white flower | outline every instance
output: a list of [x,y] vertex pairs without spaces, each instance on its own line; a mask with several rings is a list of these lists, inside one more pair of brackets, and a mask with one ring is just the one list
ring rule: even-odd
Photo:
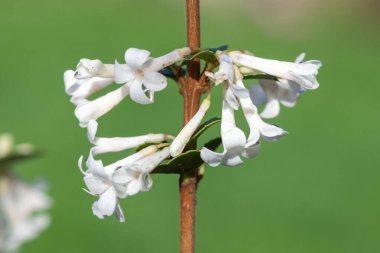
[[51,206],[51,199],[46,195],[44,187],[41,184],[29,185],[14,177],[8,174],[3,174],[0,178],[0,221],[1,225],[0,230],[0,252],[7,251],[15,251],[23,242],[35,239],[50,223],[50,218],[46,213],[40,213]]
[[108,86],[114,82],[113,78],[105,78],[96,76],[84,79],[79,79],[75,78],[75,71],[71,70],[64,71],[64,76],[65,90],[67,94],[71,96],[71,101],[74,105],[78,106],[78,105],[89,101],[86,99],[91,95],[100,90]]
[[[250,87],[250,92],[251,98],[253,102],[257,107],[265,103],[265,107],[259,115],[263,118],[274,118],[279,114],[280,110],[280,103],[286,107],[294,107],[296,104],[299,95],[304,91],[299,84],[295,83],[297,82],[281,79],[277,80],[279,81],[262,79],[258,81],[260,85],[254,84]],[[303,61],[305,54],[301,53],[296,59],[295,63],[300,63]]]
[[71,101],[75,106],[88,101],[87,98],[91,95],[97,91],[102,89],[114,82],[114,64],[103,64],[99,59],[93,60],[85,59],[81,59],[77,66],[76,71],[70,70],[65,71],[64,76],[65,90],[68,95],[72,96]]
[[173,138],[172,136],[163,134],[148,134],[139,136],[131,137],[114,137],[108,138],[100,137],[96,137],[96,135],[98,124],[96,121],[93,120],[89,122],[87,130],[88,130],[88,135],[89,141],[96,146],[92,148],[93,155],[101,154],[111,152],[116,152],[121,151],[126,149],[135,148],[145,143],[149,143],[160,142],[164,141],[165,139],[169,139]]
[[321,61],[313,60],[300,63],[296,63],[273,60],[265,59],[249,55],[236,51],[229,53],[229,54],[234,63],[239,65],[263,72],[276,77],[280,79],[284,79],[295,82],[303,88],[308,89],[314,89],[318,88],[319,84],[316,79],[316,75],[318,74],[318,70],[321,66]]
[[210,80],[211,80],[217,85],[224,81],[226,87],[225,91],[224,96],[230,107],[231,107],[237,111],[239,107],[239,103],[236,97],[245,97],[243,98],[249,97],[249,91],[244,87],[237,86],[235,83],[235,72],[237,71],[229,55],[224,53],[220,53],[216,55],[220,65],[218,70],[215,74],[210,72],[206,72],[206,74]]
[[[167,86],[167,81],[165,76],[158,72],[160,70],[174,63],[183,59],[183,56],[190,53],[190,49],[188,48],[177,49],[170,53],[158,58],[153,59],[149,57],[150,52],[145,50],[134,48],[129,48],[125,54],[125,58],[126,64],[120,64],[115,61],[115,82],[121,84],[127,83],[130,88],[130,95],[131,99],[138,103],[145,104],[149,104],[153,102],[154,92],[162,90]],[[147,91],[149,93],[149,97],[145,96]]]
[[210,96],[208,96],[202,103],[198,111],[193,117],[183,128],[177,136],[173,141],[170,147],[170,153],[172,157],[175,157],[179,155],[184,149],[186,145],[189,141],[191,137],[201,122],[208,110],[210,106]]
[[114,65],[112,64],[103,64],[100,60],[96,59],[95,60],[85,59],[81,59],[78,65],[77,64],[77,69],[75,73],[75,78],[80,79],[85,79],[93,77],[112,78],[113,78],[114,74]]
[[[102,161],[94,159],[92,150],[91,149],[87,163],[86,162],[88,170],[84,171],[81,166],[83,157],[79,158],[79,167],[84,175],[84,180],[90,194],[100,197],[92,206],[93,214],[102,219],[106,216],[110,216],[114,213],[120,222],[124,222],[125,220],[123,212],[118,202],[118,198],[125,198],[128,196],[134,195],[140,191],[146,191],[150,189],[152,183],[148,173],[152,170],[146,170],[147,165],[142,169],[136,165],[141,164],[145,164],[149,161],[156,161],[158,155],[163,161],[168,155],[168,151],[165,151],[166,157],[163,157],[163,151],[157,151],[158,147],[157,145],[152,145],[134,154],[107,166],[103,166]],[[132,168],[126,172],[124,168]],[[157,166],[159,163],[153,165]]]
[[[252,145],[259,141],[260,137],[262,137],[267,140],[271,141],[275,141],[288,133],[286,131],[278,127],[264,122],[260,117],[258,113],[257,107],[255,106],[250,98],[239,98],[239,101],[242,107],[243,112],[248,124],[250,128],[250,134],[248,140],[248,145]],[[244,86],[242,80],[238,80],[237,83],[238,86]]]
[[119,169],[114,173],[113,177],[113,181],[121,184],[125,184],[127,188],[127,195],[131,196],[136,194],[141,191],[142,192],[149,191],[153,183],[149,173],[153,171],[160,163],[170,155],[170,151],[169,147],[166,147],[161,150],[146,157],[130,165],[125,166]]
[[119,88],[115,90],[108,93],[107,94],[92,101],[82,102],[84,103],[79,104],[75,110],[75,115],[78,119],[81,127],[87,127],[88,123],[92,120],[96,120],[111,110],[123,100],[129,93],[129,89],[128,85],[124,85]]
[[242,164],[243,162],[240,157],[241,156],[248,158],[254,157],[258,154],[260,146],[259,143],[253,143],[253,145],[248,145],[246,139],[244,132],[240,129],[236,127],[233,107],[232,109],[224,98],[223,102],[222,115],[221,130],[221,134],[224,150],[221,154],[210,150],[204,147],[201,150],[201,156],[202,160],[211,166],[215,167],[220,165],[220,164],[228,166],[236,166]]

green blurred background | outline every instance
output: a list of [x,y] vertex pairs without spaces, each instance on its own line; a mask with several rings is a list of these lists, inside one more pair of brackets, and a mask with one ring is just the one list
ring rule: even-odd
[[[302,51],[307,52],[307,59],[320,59],[323,63],[319,77],[321,86],[318,90],[304,94],[295,109],[282,108],[280,117],[270,121],[289,131],[290,135],[275,143],[263,143],[260,156],[236,168],[206,168],[206,176],[199,186],[197,216],[197,252],[324,253],[369,253],[380,252],[379,156],[378,152],[380,115],[378,98],[380,90],[378,81],[380,50],[380,9],[378,1],[312,1],[281,0],[261,1],[206,1],[202,1],[202,43],[205,48],[228,43],[231,48],[249,49],[258,56],[291,61]],[[163,0],[158,1],[98,0],[87,1],[61,0],[0,0],[0,132],[12,132],[19,142],[31,142],[49,152],[46,157],[22,163],[15,167],[16,172],[30,181],[42,177],[50,181],[50,192],[55,202],[52,212],[52,225],[36,240],[23,246],[21,252],[29,253],[52,252],[59,253],[94,252],[179,252],[179,213],[177,176],[155,175],[153,190],[121,201],[128,221],[121,225],[112,217],[102,221],[92,215],[91,206],[94,199],[81,189],[84,185],[76,164],[80,155],[87,155],[90,147],[85,130],[80,128],[73,113],[74,109],[64,91],[62,76],[64,70],[74,68],[80,58],[97,58],[110,63],[117,59],[122,60],[124,52],[128,47],[138,47],[150,50],[155,57],[185,45],[185,1]],[[124,136],[154,132],[178,133],[181,123],[182,102],[175,85],[171,83],[167,89],[156,94],[156,103],[150,106],[139,106],[127,99],[110,113],[100,119],[99,136]],[[210,117],[220,115],[220,100],[215,95]],[[239,123],[246,129],[244,119],[239,115]],[[106,157],[111,161],[125,154]],[[208,135],[215,135],[219,131],[216,127]]]

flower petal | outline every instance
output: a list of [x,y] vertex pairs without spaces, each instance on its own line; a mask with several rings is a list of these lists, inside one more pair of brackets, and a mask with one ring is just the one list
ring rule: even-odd
[[139,179],[136,179],[132,180],[132,181],[128,183],[127,188],[127,194],[128,196],[132,196],[136,194],[141,190],[142,186],[141,181]]
[[137,103],[144,104],[149,104],[153,103],[153,100],[149,97],[147,97],[144,91],[142,81],[138,80],[134,80],[130,85],[130,95],[131,99]]
[[241,155],[246,158],[252,158],[257,156],[260,150],[260,144],[259,142],[253,145],[254,146],[249,146],[245,148]]
[[219,166],[221,162],[225,155],[225,153],[219,153],[212,151],[205,147],[204,146],[201,150],[201,157],[204,162],[213,167],[215,167]]
[[100,196],[98,201],[97,202],[97,206],[100,213],[101,214],[105,216],[109,216],[113,214],[115,210],[117,202],[117,199],[115,189],[112,187],[109,188],[109,189],[102,194]]
[[115,212],[115,216],[116,216],[119,222],[125,222],[125,217],[122,209],[119,203],[116,206]]
[[167,85],[167,80],[165,76],[157,72],[155,72],[145,71],[143,81],[142,81],[144,86],[151,91],[159,91],[164,89]]
[[257,106],[259,106],[267,102],[267,96],[264,90],[261,85],[256,84],[252,84],[254,85],[251,85],[249,90],[251,99],[253,103]]
[[225,93],[224,95],[225,99],[230,107],[234,109],[234,110],[238,110],[239,106],[239,105],[238,101],[233,92],[231,88],[229,86],[229,89],[228,87],[226,91],[225,89]]
[[98,205],[98,201],[97,201],[93,203],[92,208],[93,214],[100,219],[104,219],[104,216],[99,209]]
[[115,71],[114,76],[115,82],[119,84],[123,84],[128,82],[135,78],[135,77],[130,67],[126,64],[121,64],[116,61],[115,62]]
[[78,119],[81,127],[86,127],[89,121],[97,119],[105,114],[111,110],[117,105],[128,95],[129,91],[128,85],[123,85],[123,86],[114,91],[110,92],[105,95],[94,100],[86,103],[80,104],[75,110],[75,115]]
[[125,55],[125,60],[128,66],[129,65],[131,68],[136,69],[140,69],[143,65],[149,58],[150,52],[146,50],[134,48],[130,48],[126,50]]
[[280,104],[278,100],[273,97],[270,97],[267,102],[264,109],[260,114],[261,117],[264,118],[273,118],[279,115],[280,111]]
[[141,191],[144,192],[146,192],[150,190],[153,184],[153,181],[150,175],[151,174],[145,173],[141,173],[139,177],[141,187]]
[[100,178],[92,175],[88,175],[84,177],[84,181],[87,187],[91,193],[95,195],[99,195],[105,192],[110,186],[110,185],[104,183],[104,181]]
[[112,181],[117,184],[126,184],[132,181],[133,180],[137,179],[140,173],[134,170],[132,170],[127,167],[123,167],[116,171],[115,172],[112,177]]
[[230,167],[237,166],[243,164],[243,162],[240,157],[240,152],[239,154],[233,153],[231,153],[227,152],[227,153],[223,159],[222,162],[223,165],[228,166],[232,166]]

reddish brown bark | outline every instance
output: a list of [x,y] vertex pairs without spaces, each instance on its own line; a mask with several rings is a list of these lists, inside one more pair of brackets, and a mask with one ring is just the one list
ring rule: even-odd
[[[196,194],[198,181],[197,176],[198,172],[198,168],[194,168],[191,171],[181,174],[179,183],[180,185],[180,253],[195,253],[195,224]],[[200,105],[200,101],[203,89],[199,82],[200,70],[200,64],[198,60],[194,60],[189,62],[188,61],[187,70],[186,83],[182,87],[181,93],[183,96],[184,101],[183,124],[184,125],[189,121],[198,110]],[[191,48],[200,48],[200,23],[199,0],[186,0],[187,16],[187,45]]]

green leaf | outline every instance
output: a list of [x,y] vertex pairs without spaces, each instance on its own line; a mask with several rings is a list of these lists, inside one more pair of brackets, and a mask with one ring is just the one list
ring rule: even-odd
[[194,139],[200,138],[198,137],[209,128],[214,125],[221,122],[221,118],[219,117],[215,117],[208,120],[199,126],[196,130],[191,138],[191,140],[196,140]]
[[277,81],[278,80],[277,77],[265,74],[248,74],[250,75],[246,75],[245,74],[244,79],[264,79],[273,80]]
[[[184,172],[188,170],[200,167],[204,163],[200,156],[200,151],[196,150],[189,150],[176,157],[165,161],[160,164],[152,173],[172,174],[176,174]],[[205,146],[209,149],[214,151],[220,145],[222,141],[220,137],[218,137],[206,143]]]
[[184,153],[183,153],[176,157],[169,160],[165,161],[158,166],[152,173],[180,173],[189,169],[197,168],[203,164],[203,161],[200,156],[200,151],[196,150],[189,150]]
[[215,52],[220,51],[224,51],[228,49],[228,45],[222,45],[216,48],[206,48],[205,50],[211,51],[215,53]]

